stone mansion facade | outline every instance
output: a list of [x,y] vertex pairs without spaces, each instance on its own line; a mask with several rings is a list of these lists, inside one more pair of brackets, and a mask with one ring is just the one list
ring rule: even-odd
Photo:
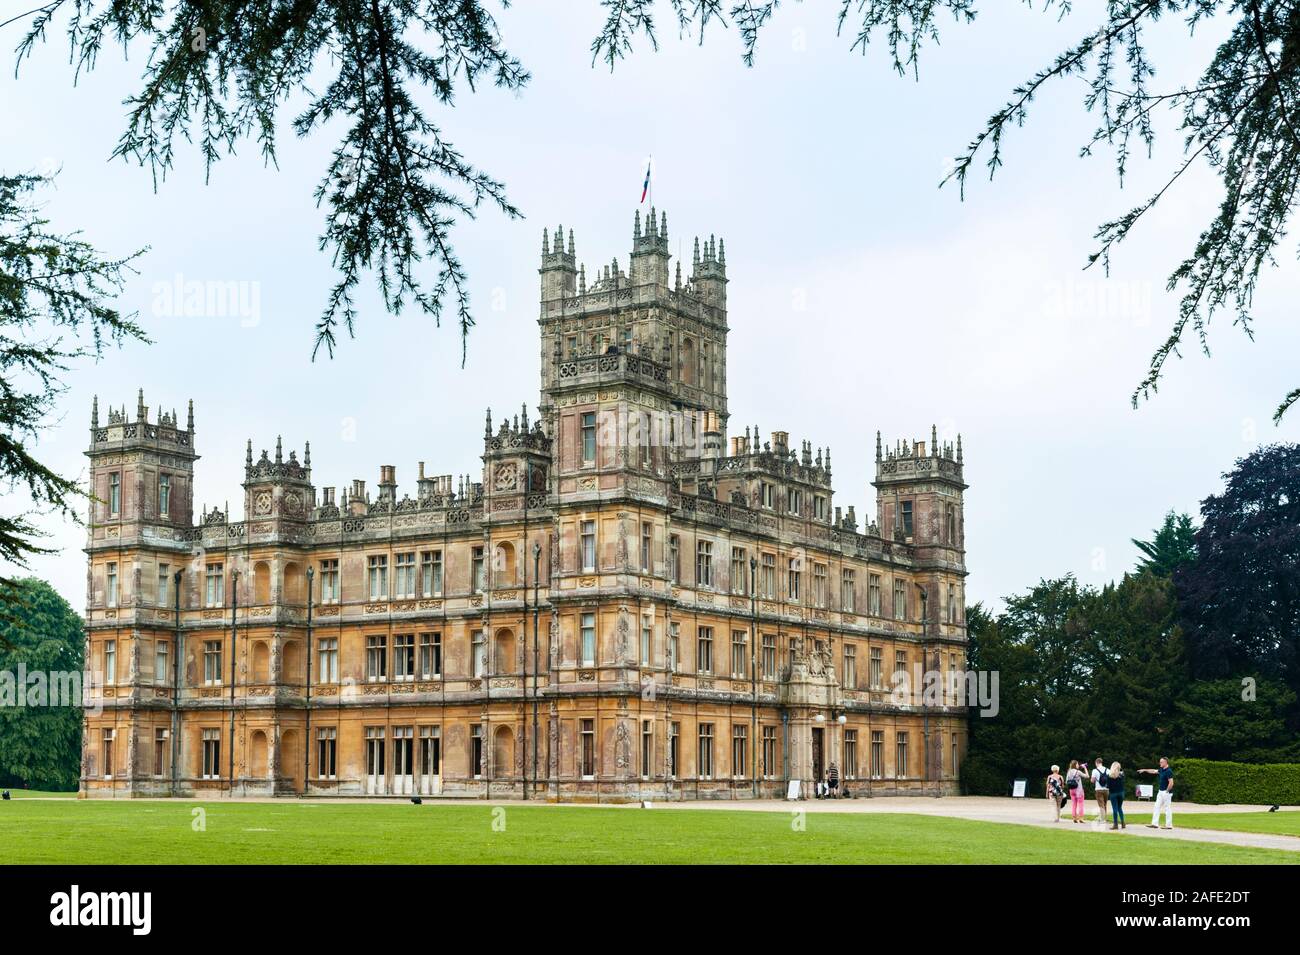
[[957,676],[965,672],[963,470],[961,440],[876,441],[876,514],[870,522],[833,503],[831,450],[728,427],[726,265],[722,240],[696,241],[689,279],[670,269],[666,216],[636,218],[630,260],[607,264],[592,278],[576,263],[573,232],[544,234],[541,259],[539,414],[486,420],[481,473],[456,479],[419,472],[413,489],[400,491],[394,466],[383,466],[373,492],[360,480],[337,490],[313,484],[310,451],[246,452],[242,519],[216,509],[193,515],[196,435],[192,402],[186,420],[145,406],[92,411],[89,451],[93,496],[88,535],[87,667],[102,674],[101,703],[84,720],[83,795],[431,795],[601,801],[751,798],[807,794],[833,763],[852,794],[954,793],[965,746],[966,707],[952,683],[926,694],[921,673]]

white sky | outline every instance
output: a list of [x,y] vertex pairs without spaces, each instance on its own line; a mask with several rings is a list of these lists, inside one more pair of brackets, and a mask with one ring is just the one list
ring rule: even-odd
[[[63,168],[46,210],[58,231],[79,230],[108,255],[150,246],[120,304],[139,313],[154,342],[110,352],[100,365],[77,367],[39,450],[44,461],[67,474],[84,473],[91,397],[133,410],[138,386],[151,408],[196,406],[199,503],[239,502],[246,437],[258,452],[283,434],[286,451],[310,440],[317,487],[363,478],[373,487],[380,464],[396,464],[400,491],[413,491],[416,460],[432,474],[478,472],[484,407],[511,414],[537,402],[537,269],[542,226],[575,228],[578,256],[591,270],[617,255],[625,264],[647,153],[655,156],[654,198],[688,263],[693,235],[715,233],[727,240],[731,433],[753,424],[833,448],[838,503],[874,515],[874,441],[962,432],[966,459],[969,599],[994,600],[1068,571],[1093,584],[1119,576],[1136,558],[1129,538],[1147,535],[1169,508],[1193,511],[1237,459],[1264,441],[1296,440],[1300,416],[1275,429],[1270,412],[1295,382],[1298,329],[1287,317],[1298,288],[1291,248],[1260,286],[1254,344],[1222,316],[1212,326],[1213,361],[1189,348],[1155,399],[1134,412],[1127,398],[1177,311],[1164,279],[1190,247],[1220,197],[1217,182],[1205,169],[1187,177],[1117,255],[1111,278],[1083,269],[1096,225],[1138,203],[1178,157],[1182,137],[1168,127],[1153,162],[1137,160],[1122,191],[1107,157],[1076,158],[1094,123],[1081,111],[1082,82],[1068,79],[1037,99],[1027,127],[1008,136],[1005,166],[993,182],[973,181],[963,203],[952,188],[935,189],[946,167],[1016,85],[1091,24],[1080,12],[1063,22],[1011,4],[946,32],[943,46],[925,53],[919,83],[892,73],[882,46],[861,57],[834,35],[834,11],[810,4],[780,7],[751,70],[741,65],[736,31],[717,32],[703,48],[665,32],[658,54],[645,44],[613,73],[590,66],[589,44],[601,17],[595,1],[521,4],[500,17],[508,44],[535,76],[523,95],[462,91],[455,109],[430,111],[468,158],[503,181],[527,218],[510,222],[492,210],[456,230],[456,246],[470,275],[478,324],[462,371],[457,331],[412,314],[392,318],[366,289],[358,340],[344,342],[337,359],[310,362],[313,328],[334,275],[316,244],[323,220],[311,197],[338,133],[280,140],[279,168],[265,168],[253,143],[215,167],[208,185],[195,151],[181,144],[179,169],[154,193],[148,171],[107,159],[124,125],[123,99],[136,90],[145,51],[103,53],[100,67],[75,88],[61,38],[46,46],[18,75],[0,74],[4,171]],[[256,283],[260,319],[155,315],[153,286],[175,280]],[[33,563],[78,608],[84,606],[84,529],[47,521],[61,554]],[[1156,53],[1166,83],[1194,75],[1214,40],[1209,30],[1188,46],[1180,23],[1162,23]]]

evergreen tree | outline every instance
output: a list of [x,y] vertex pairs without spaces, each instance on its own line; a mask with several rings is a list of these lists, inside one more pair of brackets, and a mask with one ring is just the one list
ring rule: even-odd
[[1194,561],[1196,556],[1195,531],[1190,516],[1170,510],[1150,541],[1132,539],[1132,543],[1137,546],[1144,556],[1137,564],[1138,571],[1148,571],[1158,576],[1171,577],[1179,567]]
[[[0,786],[65,791],[75,790],[79,783],[83,712],[79,705],[51,706],[15,705],[17,699],[7,699],[0,709]],[[27,673],[71,673],[81,673],[84,668],[84,640],[82,619],[46,582],[30,578],[13,582],[11,611],[0,623],[0,680],[8,673],[4,693],[26,689],[13,686],[21,664]]]

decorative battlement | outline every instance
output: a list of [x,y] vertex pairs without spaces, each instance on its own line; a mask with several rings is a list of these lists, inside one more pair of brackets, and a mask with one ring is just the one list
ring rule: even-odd
[[955,443],[949,442],[940,445],[936,429],[933,425],[930,442],[901,440],[892,448],[883,448],[880,432],[877,432],[876,453],[877,486],[889,483],[913,481],[923,477],[943,478],[964,488],[963,477],[964,464],[961,434],[957,436]]
[[286,480],[310,482],[310,442],[305,443],[303,463],[299,463],[295,451],[291,450],[287,460],[283,459],[282,440],[277,436],[274,461],[270,459],[267,449],[262,450],[260,459],[254,462],[251,438],[247,441],[246,450],[245,483],[270,481],[281,482]]
[[492,427],[491,409],[487,408],[484,435],[485,451],[489,454],[506,450],[528,450],[549,454],[552,443],[550,438],[546,435],[540,418],[536,419],[530,427],[527,407],[525,403],[521,408],[521,414],[511,419],[503,416],[498,430],[494,433]]
[[123,442],[140,441],[187,450],[192,449],[194,432],[193,401],[189,401],[187,425],[184,429],[179,427],[179,418],[174,409],[169,413],[158,408],[154,423],[149,421],[149,409],[144,402],[143,389],[139,389],[135,418],[131,417],[126,404],[119,409],[108,407],[106,425],[101,425],[97,395],[93,399],[91,421],[91,452],[106,449],[97,447],[101,445],[119,445]]

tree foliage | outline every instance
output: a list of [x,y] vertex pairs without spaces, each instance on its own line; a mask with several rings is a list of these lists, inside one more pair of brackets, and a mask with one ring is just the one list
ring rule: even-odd
[[[32,195],[50,182],[45,176],[0,176],[0,485],[6,490],[6,509],[0,516],[0,561],[23,567],[31,556],[50,552],[38,541],[43,536],[33,519],[38,512],[51,512],[76,520],[75,502],[82,493],[75,481],[59,474],[40,462],[31,448],[58,394],[64,390],[61,378],[76,359],[100,357],[106,344],[146,338],[137,324],[110,304],[113,296],[120,290],[132,257],[106,260],[77,236],[51,233]],[[0,604],[8,602],[11,581],[0,576]],[[25,510],[9,511],[20,492],[28,498]]]
[[[78,788],[82,731],[82,712],[79,706],[23,706],[7,705],[0,707],[0,786],[68,791]],[[81,619],[48,583],[30,578],[13,582],[13,611],[0,620],[0,672],[17,673],[21,664],[27,673],[59,671],[80,673],[84,668],[84,642]]]
[[[77,72],[93,69],[106,41],[148,48],[142,88],[128,100],[127,126],[113,154],[148,166],[156,181],[173,167],[176,139],[195,141],[208,167],[251,137],[269,162],[275,161],[280,109],[294,93],[306,93],[310,102],[292,119],[292,130],[303,137],[337,120],[343,131],[314,196],[326,211],[321,243],[339,272],[316,326],[316,346],[333,355],[340,324],[353,335],[357,317],[354,296],[362,276],[373,272],[387,309],[398,314],[409,303],[440,322],[445,302],[452,302],[464,342],[473,321],[465,273],[450,238],[458,216],[472,217],[485,201],[516,217],[502,184],[465,160],[421,101],[422,90],[440,107],[451,107],[458,92],[489,82],[513,91],[522,88],[530,76],[505,49],[489,4],[468,0],[241,0],[213,4],[200,0],[51,0],[37,12],[19,48],[20,58],[30,55],[60,13],[68,13],[67,31]],[[419,274],[424,262],[433,264],[431,281]]]
[[1264,447],[1240,460],[1226,476],[1225,491],[1201,502],[1202,526],[1196,533],[1197,561],[1176,573],[1192,668],[1197,677],[1259,676],[1282,680],[1293,692],[1300,691],[1300,446],[1289,444]]
[[1148,571],[1157,576],[1171,577],[1178,568],[1194,561],[1196,556],[1195,529],[1188,514],[1176,514],[1171,510],[1166,515],[1161,527],[1156,530],[1151,540],[1145,541],[1133,538],[1132,542],[1144,556],[1138,561],[1137,571]]

